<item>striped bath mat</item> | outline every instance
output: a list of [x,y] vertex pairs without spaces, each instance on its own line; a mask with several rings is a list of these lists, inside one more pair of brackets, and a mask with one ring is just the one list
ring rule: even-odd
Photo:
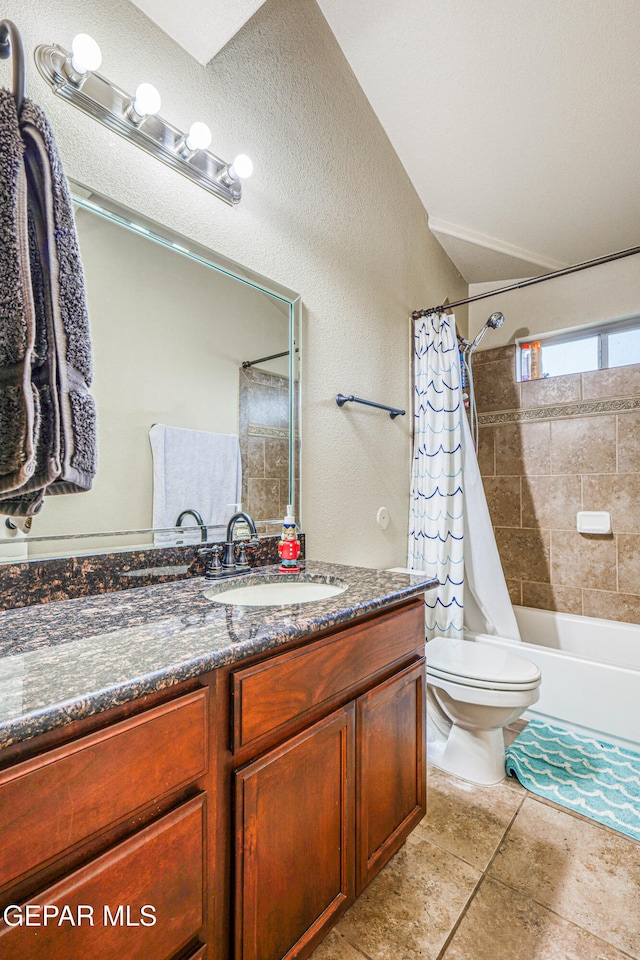
[[640,841],[640,754],[603,742],[576,734],[565,729],[532,719],[523,731],[506,750],[506,774],[513,775],[530,791],[621,832]]

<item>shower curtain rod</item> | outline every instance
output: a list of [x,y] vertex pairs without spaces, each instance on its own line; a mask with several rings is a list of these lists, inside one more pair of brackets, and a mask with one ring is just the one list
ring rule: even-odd
[[[242,368],[245,369],[257,364],[274,359],[284,357],[290,355],[290,351],[285,351],[278,353],[264,357],[251,361],[242,361]],[[299,348],[295,347],[295,353],[299,353]]]
[[622,251],[575,265],[547,274],[528,279],[500,288],[482,293],[451,303],[422,310],[417,310],[412,313],[412,319],[416,320],[435,312],[439,312],[476,301],[526,287],[531,285],[563,276],[588,268],[640,253],[640,245]]

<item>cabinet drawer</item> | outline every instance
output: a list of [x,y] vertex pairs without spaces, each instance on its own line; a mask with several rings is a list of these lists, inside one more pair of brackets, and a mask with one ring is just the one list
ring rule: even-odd
[[207,765],[207,690],[198,690],[0,772],[0,822],[2,826],[2,842],[0,846],[0,887],[70,849],[88,837],[124,819],[150,803],[203,775]]
[[322,703],[346,695],[369,679],[385,671],[392,664],[409,656],[424,644],[424,608],[421,602],[408,608],[382,616],[368,623],[343,630],[312,645],[279,655],[257,665],[235,671],[233,677],[234,716],[232,749],[236,750],[311,712]]
[[46,890],[19,908],[4,913],[11,924],[23,918],[23,925],[9,926],[0,922],[0,956],[5,960],[102,960],[167,960],[194,938],[204,922],[203,866],[204,796],[197,796]]

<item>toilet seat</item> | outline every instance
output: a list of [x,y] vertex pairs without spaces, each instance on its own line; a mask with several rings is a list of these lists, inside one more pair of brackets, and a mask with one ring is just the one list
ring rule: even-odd
[[506,687],[490,686],[482,687],[476,684],[463,682],[457,677],[444,678],[432,675],[428,670],[426,676],[427,684],[444,691],[454,700],[470,704],[476,704],[488,707],[492,706],[513,707],[520,706],[524,709],[538,700],[540,681],[526,685]]
[[515,691],[535,689],[540,685],[540,678],[529,682],[520,684],[497,681],[490,681],[478,680],[474,678],[461,677],[457,675],[427,668],[427,677],[431,680],[441,680],[445,682],[453,683],[463,686],[477,689],[494,690]]
[[472,641],[435,637],[425,645],[425,652],[427,663],[427,677],[472,688],[491,690],[520,691],[535,689],[541,684],[541,674],[538,666],[525,658],[491,647],[478,644]]

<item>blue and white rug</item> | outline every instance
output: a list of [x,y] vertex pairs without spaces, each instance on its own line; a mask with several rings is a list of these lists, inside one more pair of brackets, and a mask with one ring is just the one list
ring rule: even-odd
[[532,720],[506,751],[506,769],[508,775],[515,775],[526,789],[640,841],[640,754],[603,742],[576,734],[563,728]]

